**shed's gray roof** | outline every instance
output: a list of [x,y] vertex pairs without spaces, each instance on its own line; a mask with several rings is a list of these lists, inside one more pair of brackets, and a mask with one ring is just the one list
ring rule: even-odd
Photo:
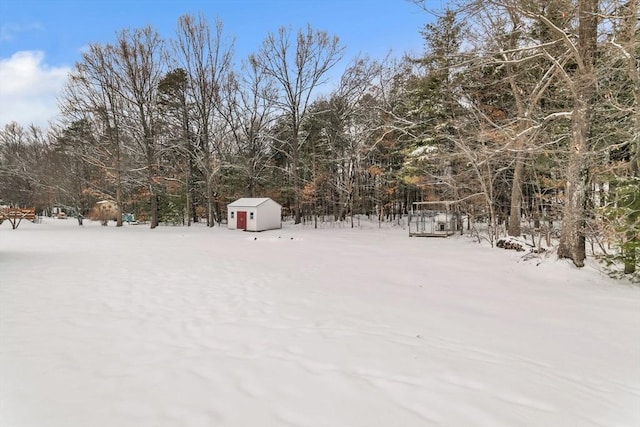
[[278,203],[269,198],[241,198],[233,202],[228,205],[230,207],[256,207],[270,200],[277,204]]

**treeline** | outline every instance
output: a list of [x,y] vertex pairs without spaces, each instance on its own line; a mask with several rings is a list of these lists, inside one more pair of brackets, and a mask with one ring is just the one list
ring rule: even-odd
[[295,222],[325,218],[343,221],[362,213],[390,221],[409,212],[415,201],[449,200],[467,220],[465,226],[493,243],[500,233],[559,235],[558,255],[582,267],[589,247],[632,274],[637,270],[640,227],[640,34],[637,1],[555,0],[541,2],[516,0],[468,1],[439,13],[437,21],[421,29],[426,51],[420,57],[378,61],[365,57],[353,58],[338,79],[333,75],[345,52],[338,38],[310,27],[297,30],[282,28],[268,35],[254,54],[237,62],[232,41],[219,22],[209,23],[204,16],[180,16],[175,37],[165,40],[151,27],[118,31],[113,44],[90,44],[71,73],[59,106],[64,120],[47,130],[10,124],[0,131],[0,197],[6,204],[44,208],[60,203],[86,213],[97,200],[112,198],[126,211],[147,219],[153,228],[163,221],[181,222],[206,221],[211,227],[225,217],[225,204],[241,196],[269,196],[280,202]]

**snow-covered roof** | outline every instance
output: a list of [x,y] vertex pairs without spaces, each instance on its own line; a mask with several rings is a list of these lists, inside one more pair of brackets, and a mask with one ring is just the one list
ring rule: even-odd
[[[233,202],[227,206],[234,207],[256,207],[272,199],[268,198],[240,198]],[[275,200],[274,203],[278,203]]]

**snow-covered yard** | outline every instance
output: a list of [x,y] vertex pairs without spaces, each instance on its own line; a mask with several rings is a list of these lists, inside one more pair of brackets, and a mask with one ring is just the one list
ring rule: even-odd
[[253,234],[219,228],[163,227],[150,231],[147,226],[103,227],[91,222],[80,228],[74,220],[50,220],[40,224],[24,223],[15,231],[6,223],[0,226],[0,427],[13,427],[316,426],[321,427],[530,426],[640,426],[640,288],[610,280],[590,266],[580,270],[551,257],[540,262],[521,260],[522,253],[485,247],[465,238],[434,239],[409,237],[402,228],[317,229],[288,225],[281,230]]

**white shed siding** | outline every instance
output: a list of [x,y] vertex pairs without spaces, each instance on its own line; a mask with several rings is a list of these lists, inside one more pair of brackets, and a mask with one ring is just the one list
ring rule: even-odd
[[227,221],[229,229],[238,229],[237,222],[238,212],[246,212],[246,230],[251,231],[261,231],[281,228],[281,206],[270,198],[242,198],[235,201],[227,206]]
[[[250,207],[246,209],[246,231],[261,231],[257,224],[257,217],[261,216],[262,208],[260,207]],[[260,211],[260,216],[259,214]]]
[[237,222],[236,221],[237,216],[236,211],[238,209],[228,206],[227,213],[227,224],[229,229],[236,229]]
[[281,228],[281,206],[277,203],[270,199],[259,206],[260,211],[256,217],[256,231],[262,230],[277,229]]

